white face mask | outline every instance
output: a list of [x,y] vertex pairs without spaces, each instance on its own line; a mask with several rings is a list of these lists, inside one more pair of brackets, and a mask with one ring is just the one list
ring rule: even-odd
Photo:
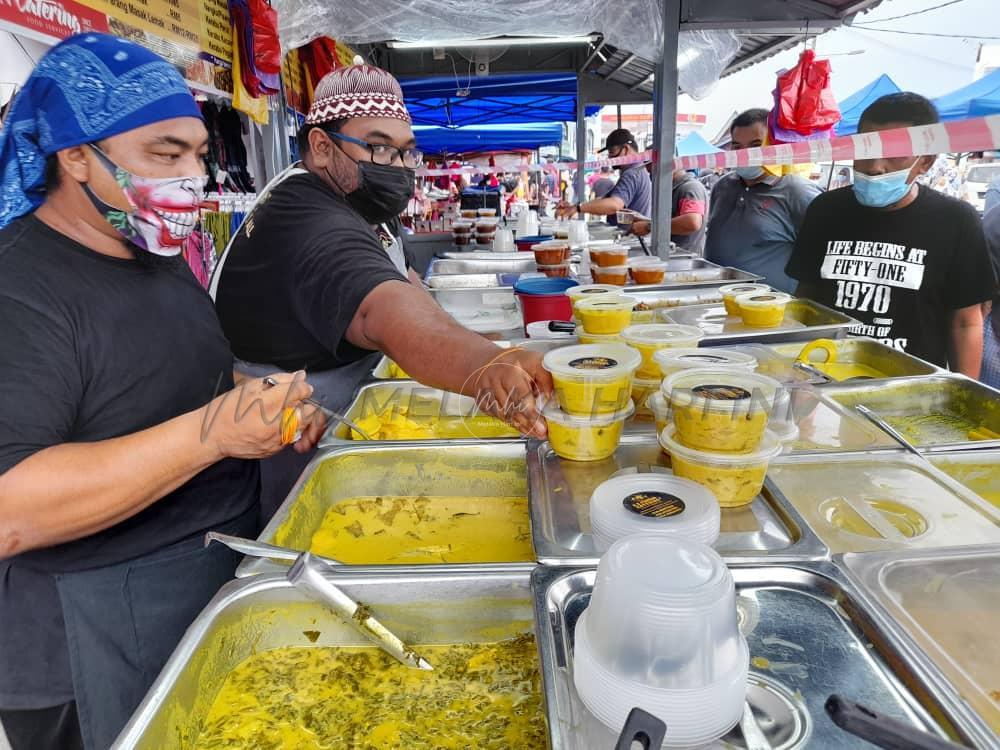
[[126,240],[156,255],[167,257],[176,256],[182,251],[184,243],[193,232],[198,222],[198,212],[207,180],[205,175],[176,178],[148,178],[135,175],[116,164],[97,147],[90,144],[101,163],[114,177],[132,209],[128,212],[105,203],[84,183],[83,188],[95,207],[104,217]]

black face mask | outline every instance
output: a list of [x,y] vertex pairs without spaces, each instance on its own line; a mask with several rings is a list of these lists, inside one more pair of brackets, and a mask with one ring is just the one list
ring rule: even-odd
[[[410,168],[381,165],[366,161],[358,161],[358,187],[353,191],[344,195],[345,200],[357,211],[368,224],[376,225],[392,219],[404,211],[415,191],[415,171]],[[327,170],[327,174],[339,188],[339,183]]]

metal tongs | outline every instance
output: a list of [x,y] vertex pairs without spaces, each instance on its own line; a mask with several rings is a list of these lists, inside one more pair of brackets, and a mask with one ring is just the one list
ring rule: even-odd
[[[326,417],[344,425],[359,434],[366,440],[374,440],[371,436],[352,421],[346,417],[336,412],[325,407],[315,399],[309,398],[304,398],[302,402],[313,406],[324,413]],[[265,390],[279,385],[278,381],[272,377],[268,376],[263,378]]]
[[307,551],[298,556],[287,576],[287,580],[310,597],[333,610],[336,614],[375,644],[406,666],[417,669],[431,671],[433,667],[376,619],[366,605],[355,601],[347,594],[325,577],[326,565]]

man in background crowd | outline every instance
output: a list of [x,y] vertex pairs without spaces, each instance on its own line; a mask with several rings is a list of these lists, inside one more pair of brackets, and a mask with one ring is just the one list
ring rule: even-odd
[[[762,276],[773,288],[788,292],[794,289],[795,281],[784,273],[808,205],[821,192],[819,187],[794,174],[782,175],[781,167],[755,166],[737,168],[718,182],[712,191],[705,254],[708,260],[726,266],[733,266]],[[767,109],[750,109],[738,115],[731,125],[731,149],[736,150],[767,145]]]
[[[847,313],[861,322],[851,333],[871,337],[930,362],[974,378],[979,378],[983,343],[982,304],[992,299],[997,289],[979,216],[973,207],[917,182],[934,162],[934,156],[860,159],[854,162],[855,182],[851,189],[831,191],[816,199],[809,208],[786,273],[799,281],[797,293]],[[859,133],[865,133],[932,124],[939,120],[934,104],[918,94],[904,92],[880,97],[860,116]]]
[[610,166],[602,166],[591,186],[592,192],[591,198],[592,200],[606,197],[610,191],[614,188],[615,182],[612,176],[612,170]]

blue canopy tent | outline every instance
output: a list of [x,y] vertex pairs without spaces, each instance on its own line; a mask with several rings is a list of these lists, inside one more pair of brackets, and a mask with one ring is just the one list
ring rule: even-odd
[[697,132],[692,132],[676,143],[675,155],[683,157],[718,152],[722,150],[710,143]]
[[939,112],[942,121],[947,121],[977,117],[1000,113],[1000,68],[966,86],[944,95],[933,100]]
[[[562,123],[576,120],[577,79],[575,75],[563,73],[539,75],[499,75],[458,80],[452,76],[400,80],[407,106],[415,125],[454,127],[485,124],[538,123]],[[600,106],[590,106],[585,109],[588,117],[600,110]]]
[[841,114],[841,120],[836,126],[837,136],[849,135],[857,133],[860,118],[866,108],[882,96],[902,91],[888,75],[883,74],[839,103]]
[[459,153],[511,150],[532,150],[545,145],[558,144],[563,138],[563,125],[559,123],[521,123],[510,124],[473,125],[457,128],[417,125],[413,127],[418,147],[427,154]]

